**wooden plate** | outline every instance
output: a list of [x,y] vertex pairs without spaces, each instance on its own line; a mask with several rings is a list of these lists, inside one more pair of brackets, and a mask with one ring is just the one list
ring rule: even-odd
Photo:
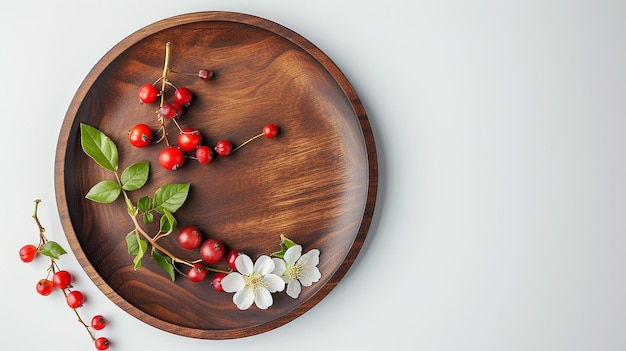
[[[287,28],[262,18],[231,12],[200,12],[168,18],[143,28],[121,41],[97,63],[79,88],[67,112],[59,137],[55,168],[55,183],[60,217],[72,250],[90,277],[111,300],[133,316],[164,331],[196,338],[217,339],[239,338],[265,332],[285,324],[310,309],[327,295],[343,277],[355,259],[368,232],[375,204],[377,187],[377,163],[374,139],[363,106],[351,85],[335,64],[313,44]],[[275,304],[265,311],[254,307],[240,312],[232,302],[232,294],[215,292],[209,282],[193,283],[181,275],[173,283],[164,271],[150,259],[145,259],[143,267],[135,271],[124,238],[134,227],[121,199],[112,204],[98,204],[85,199],[86,192],[100,180],[115,178],[111,172],[103,170],[81,151],[79,123],[92,125],[110,136],[119,148],[121,169],[135,162],[151,160],[150,180],[144,189],[131,193],[134,201],[166,183],[192,183],[188,200],[176,214],[179,225],[197,225],[205,236],[221,239],[226,246],[242,250],[253,258],[277,251],[281,233],[302,245],[305,252],[316,247],[321,251],[319,268],[322,274],[320,282],[304,288],[299,298],[293,299],[283,293],[273,294]],[[137,91],[141,84],[154,82],[162,73],[166,42],[171,42],[170,80],[178,86],[188,86],[195,94],[194,100],[180,121],[180,125],[199,128],[208,144],[224,138],[237,144],[260,132],[266,123],[276,123],[281,133],[274,139],[259,138],[230,156],[203,165],[189,159],[179,171],[166,171],[158,165],[158,155],[163,143],[136,150],[127,140],[128,130],[137,123],[148,123],[156,128],[155,107],[138,103]],[[198,252],[181,252],[173,235],[159,242],[188,259],[199,258]],[[215,78],[209,82],[198,79],[197,73],[202,67],[215,70]]]

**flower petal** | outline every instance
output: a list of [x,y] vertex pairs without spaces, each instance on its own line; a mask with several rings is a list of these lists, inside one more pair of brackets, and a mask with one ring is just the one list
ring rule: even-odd
[[301,291],[301,286],[299,281],[297,280],[293,280],[288,283],[286,292],[290,297],[294,298],[294,299],[298,297]]
[[286,250],[286,251],[284,255],[284,260],[290,265],[294,265],[296,261],[300,258],[302,250],[302,246],[300,245],[295,245]]
[[270,292],[276,292],[281,291],[284,289],[285,285],[285,281],[279,276],[275,274],[269,274],[263,277],[263,281]]
[[260,287],[255,290],[254,295],[254,301],[256,305],[259,309],[266,309],[272,305],[273,303],[273,299],[271,294],[267,289]]
[[233,297],[233,301],[237,306],[241,310],[246,310],[251,306],[255,299],[255,293],[250,287],[246,287],[246,288],[239,290],[235,293]]
[[253,271],[263,276],[269,274],[273,271],[275,267],[274,263],[270,257],[266,255],[261,255],[254,264],[254,266]]
[[272,273],[280,276],[284,273],[286,269],[286,265],[284,260],[279,258],[272,258],[272,260],[274,263],[275,267]]
[[310,267],[306,269],[301,271],[301,274],[299,278],[300,283],[304,286],[309,286],[313,284],[311,283],[317,282],[321,278],[321,274],[318,268],[316,267]]
[[312,249],[300,257],[299,261],[298,259],[298,264],[307,267],[314,267],[318,265],[319,263],[319,259],[320,251],[317,249]]
[[232,272],[222,279],[221,284],[224,291],[231,293],[243,289],[245,285],[245,281],[241,274],[237,272]]
[[251,259],[248,255],[244,254],[242,254],[237,257],[235,261],[235,265],[237,269],[241,274],[246,275],[250,275],[253,271],[253,263]]

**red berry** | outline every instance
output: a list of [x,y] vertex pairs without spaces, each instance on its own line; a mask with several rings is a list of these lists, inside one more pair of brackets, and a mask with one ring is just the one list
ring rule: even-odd
[[157,98],[159,93],[156,87],[155,87],[151,84],[145,84],[140,87],[139,92],[139,97],[141,102],[149,104],[154,102]]
[[94,342],[95,348],[98,350],[106,350],[109,348],[110,344],[109,340],[105,337],[98,337]]
[[200,145],[202,141],[202,136],[197,129],[189,128],[184,128],[178,137],[178,146],[183,150],[187,152],[191,152],[197,149]]
[[19,252],[20,258],[23,262],[28,263],[33,261],[37,255],[38,253],[38,249],[35,245],[29,244],[27,244],[21,248]]
[[228,265],[232,270],[236,271],[237,269],[235,265],[235,260],[236,260],[238,256],[242,254],[242,252],[237,250],[232,250],[227,254],[226,259]]
[[212,79],[213,75],[213,71],[212,70],[204,69],[200,69],[198,73],[198,77],[203,80],[208,80]]
[[200,247],[200,255],[203,261],[209,264],[213,264],[217,263],[223,259],[225,254],[225,249],[223,245],[219,240],[215,239],[206,239]]
[[144,124],[137,124],[130,130],[129,135],[129,140],[132,145],[138,148],[142,148],[150,144],[152,140],[152,131],[148,125]]
[[177,238],[179,245],[183,248],[188,250],[192,250],[198,248],[202,242],[202,234],[198,228],[194,226],[186,226],[179,231]]
[[279,131],[278,127],[274,124],[267,124],[263,129],[263,133],[266,138],[273,138],[277,135]]
[[216,143],[215,150],[218,155],[223,157],[228,156],[231,154],[233,148],[231,142],[227,140],[220,140]]
[[174,97],[175,101],[181,105],[185,106],[189,106],[193,98],[193,94],[191,90],[185,87],[182,87],[177,89],[174,93]]
[[171,102],[171,103],[174,107],[176,112],[175,116],[176,118],[180,118],[183,114],[184,113],[184,109],[183,105],[177,102]]
[[82,306],[85,300],[85,299],[84,295],[79,291],[75,290],[69,293],[66,298],[67,303],[70,308],[74,309],[78,308]]
[[56,272],[53,276],[53,280],[54,286],[62,290],[71,287],[72,276],[69,272],[64,270],[61,270]]
[[201,263],[197,263],[193,264],[188,271],[187,275],[189,280],[193,282],[199,282],[204,281],[207,275],[207,270],[205,266]]
[[101,330],[105,328],[107,324],[107,320],[101,315],[97,315],[93,317],[91,321],[91,326],[96,330]]
[[158,111],[160,115],[167,119],[171,119],[180,117],[183,113],[183,106],[175,102],[168,102],[170,103],[165,103],[160,107]]
[[216,272],[213,276],[211,283],[215,290],[220,292],[224,292],[224,290],[221,282],[223,278],[227,276],[227,274],[222,272]]
[[199,163],[203,164],[207,164],[211,162],[213,158],[213,151],[207,146],[199,146],[196,150],[195,156]]
[[36,289],[38,293],[44,296],[46,296],[50,295],[53,291],[55,287],[52,281],[51,281],[47,279],[40,279],[36,286]]
[[163,149],[160,153],[159,158],[159,162],[163,168],[170,170],[176,170],[180,168],[184,163],[185,159],[184,152],[179,148],[174,146],[170,146]]

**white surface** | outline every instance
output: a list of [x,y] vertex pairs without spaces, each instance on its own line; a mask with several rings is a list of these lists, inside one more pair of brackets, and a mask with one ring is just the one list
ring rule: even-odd
[[295,345],[301,350],[343,349],[480,350],[626,350],[626,235],[626,166],[623,152],[626,146],[626,3],[622,1],[573,1],[540,0],[505,2],[482,0],[460,1],[159,1],[64,1],[4,1],[0,14],[2,83],[0,87],[4,125],[2,175],[3,270],[0,304],[3,317],[0,341],[19,350],[34,350],[47,343],[46,350],[91,350],[88,337],[58,294],[45,298],[35,294],[34,285],[47,268],[44,260],[25,266],[16,255],[21,245],[37,240],[37,229],[31,218],[33,199],[43,198],[40,214],[49,238],[67,245],[58,219],[54,194],[54,158],[58,132],[72,97],[89,70],[110,48],[132,32],[161,19],[183,13],[207,10],[241,11],[279,22],[312,41],[334,60],[350,80],[365,105],[377,140],[380,170],[379,196],[372,230],[357,262],[335,290],[311,311],[279,329],[253,337],[224,341],[197,340],[164,333],[135,319],[110,302],[87,277],[71,254],[59,263],[76,274],[76,283],[90,298],[81,311],[85,318],[100,312],[112,321],[104,333],[115,344],[110,350],[166,349],[203,350],[270,350]]

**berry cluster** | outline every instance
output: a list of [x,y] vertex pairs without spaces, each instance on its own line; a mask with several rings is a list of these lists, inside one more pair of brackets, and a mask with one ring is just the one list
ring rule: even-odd
[[204,239],[202,232],[195,226],[189,225],[180,229],[177,235],[177,242],[184,250],[194,250],[199,249],[200,260],[193,262],[186,274],[189,280],[193,282],[199,282],[203,281],[207,278],[209,270],[213,271],[213,276],[211,282],[216,291],[224,292],[221,286],[221,279],[227,275],[228,271],[224,271],[206,266],[207,265],[215,265],[225,260],[231,270],[236,270],[234,262],[237,257],[244,252],[237,250],[229,250],[228,254],[225,246],[219,239],[213,238]]
[[[159,162],[162,167],[168,170],[178,170],[184,165],[186,158],[194,159],[203,164],[207,164],[212,161],[215,153],[222,157],[228,156],[249,142],[261,136],[272,138],[278,134],[278,127],[274,124],[269,124],[265,126],[262,133],[254,136],[234,149],[232,142],[226,139],[219,139],[212,148],[203,143],[203,136],[197,128],[187,127],[182,127],[178,121],[185,113],[194,98],[192,90],[187,87],[176,87],[167,76],[172,72],[169,67],[171,43],[167,42],[166,47],[165,62],[162,75],[153,84],[147,83],[140,86],[138,93],[140,102],[144,104],[155,104],[158,100],[158,106],[156,114],[159,125],[158,131],[161,135],[155,142],[165,141],[166,147],[159,153]],[[138,148],[144,148],[152,143],[154,134],[150,126],[144,123],[140,123],[133,126],[129,132],[129,140],[132,145]],[[170,120],[176,127],[178,134],[176,146],[170,142],[165,122]],[[197,76],[204,81],[213,79],[213,71],[206,69],[199,69]],[[169,88],[175,89],[168,101],[165,92]]]
[[[36,291],[43,296],[51,295],[57,289],[62,291],[67,304],[74,312],[78,318],[78,321],[85,327],[97,350],[108,350],[110,343],[106,337],[95,337],[76,309],[81,307],[85,301],[85,296],[81,291],[73,289],[72,282],[72,276],[70,272],[59,269],[58,265],[56,261],[66,252],[58,243],[48,240],[44,234],[45,230],[39,220],[37,212],[39,204],[42,200],[35,200],[35,209],[33,217],[39,229],[39,245],[28,244],[23,246],[19,251],[20,259],[25,263],[31,262],[41,254],[50,258],[51,263],[47,271],[47,276],[39,280],[36,286]],[[96,315],[91,320],[91,327],[95,330],[101,330],[106,326],[107,322],[105,318],[101,315]]]

